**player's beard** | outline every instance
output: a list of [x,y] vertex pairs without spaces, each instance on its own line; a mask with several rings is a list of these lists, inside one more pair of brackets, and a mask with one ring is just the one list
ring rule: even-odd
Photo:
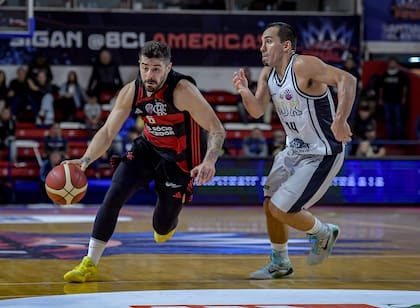
[[160,87],[160,85],[157,81],[148,79],[144,84],[145,84],[146,91],[149,92],[153,93],[157,91]]

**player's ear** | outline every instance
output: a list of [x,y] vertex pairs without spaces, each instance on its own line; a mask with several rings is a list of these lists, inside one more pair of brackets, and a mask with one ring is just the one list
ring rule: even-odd
[[286,40],[284,46],[284,47],[287,51],[287,49],[292,49],[292,44],[290,40]]
[[172,68],[172,62],[169,62],[167,66],[167,71],[169,72]]

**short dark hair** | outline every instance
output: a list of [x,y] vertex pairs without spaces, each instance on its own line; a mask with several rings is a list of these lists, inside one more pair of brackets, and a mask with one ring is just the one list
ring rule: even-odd
[[265,29],[267,29],[273,27],[277,27],[278,29],[278,33],[277,33],[279,37],[281,42],[290,41],[292,46],[292,50],[296,50],[297,44],[297,35],[295,29],[290,25],[286,23],[282,22],[274,22],[269,24],[268,24]]
[[170,61],[171,59],[171,52],[170,48],[166,43],[159,41],[147,41],[141,49],[139,53],[139,56],[144,56],[148,58],[155,58],[164,59]]

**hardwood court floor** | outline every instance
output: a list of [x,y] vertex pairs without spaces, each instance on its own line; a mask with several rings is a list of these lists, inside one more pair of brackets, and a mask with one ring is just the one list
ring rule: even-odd
[[[84,254],[96,207],[76,208],[2,208],[0,212],[0,299],[78,293],[154,290],[191,289],[253,289],[257,288],[330,289],[420,290],[420,208],[371,206],[329,207],[315,206],[311,211],[324,221],[340,224],[341,236],[332,255],[324,264],[317,266],[306,266],[306,257],[309,244],[302,233],[291,229],[290,255],[295,271],[293,277],[272,281],[257,281],[248,279],[249,273],[264,265],[268,259],[269,244],[265,234],[265,220],[260,206],[251,207],[191,206],[184,207],[176,234],[169,242],[157,245],[152,241],[151,217],[153,208],[149,207],[124,207],[119,217],[132,219],[119,222],[109,249],[113,253],[103,257],[100,264],[100,281],[82,284],[64,283],[62,275],[80,261],[73,253]],[[63,219],[87,217],[90,222],[58,222]],[[36,221],[40,218],[48,218],[48,222],[42,223]]]

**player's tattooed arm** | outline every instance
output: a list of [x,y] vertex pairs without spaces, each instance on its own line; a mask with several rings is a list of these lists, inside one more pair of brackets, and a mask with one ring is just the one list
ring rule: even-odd
[[91,161],[91,158],[87,156],[85,156],[80,159],[80,163],[83,164],[89,165]]
[[219,155],[222,149],[225,137],[225,133],[223,132],[215,131],[217,132],[211,132],[208,134],[207,151],[205,158],[215,162],[216,161],[217,161]]

